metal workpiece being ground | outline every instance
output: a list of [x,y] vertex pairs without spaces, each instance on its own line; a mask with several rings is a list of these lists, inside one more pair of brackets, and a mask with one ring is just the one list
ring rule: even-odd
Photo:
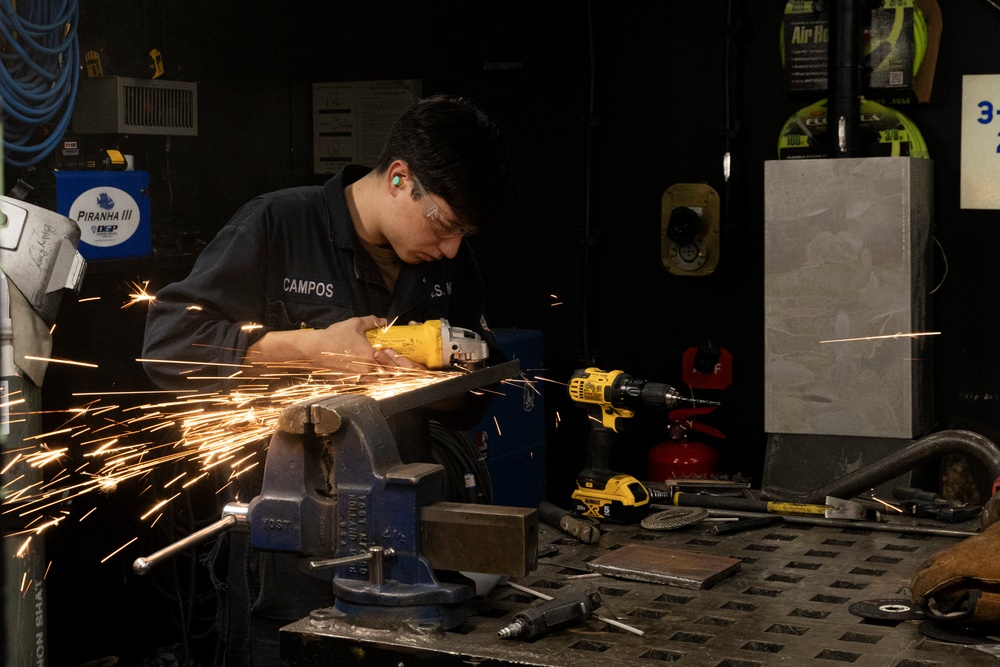
[[[778,665],[851,665],[855,667],[903,667],[996,666],[996,659],[974,647],[921,633],[922,618],[865,618],[850,611],[871,606],[859,602],[909,599],[908,583],[916,568],[933,553],[956,544],[960,538],[869,530],[863,522],[849,528],[779,523],[730,535],[712,534],[712,519],[673,531],[648,531],[637,525],[608,526],[597,545],[584,544],[547,524],[539,527],[540,545],[558,550],[539,559],[538,569],[527,576],[510,580],[523,588],[498,585],[489,595],[472,600],[473,613],[464,625],[448,632],[424,632],[419,628],[361,629],[323,609],[281,629],[281,655],[295,667],[336,664],[533,665],[558,666],[657,665],[747,667]],[[704,589],[694,589],[590,574],[587,563],[629,545],[641,545],[739,560],[739,569]],[[604,602],[589,618],[534,638],[498,638],[498,633],[513,623],[516,615],[545,602],[524,588],[560,600],[575,591],[596,591]],[[601,620],[611,618],[645,633],[643,637]]]

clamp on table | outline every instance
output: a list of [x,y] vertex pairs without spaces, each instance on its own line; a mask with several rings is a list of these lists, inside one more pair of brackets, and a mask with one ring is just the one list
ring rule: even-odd
[[537,513],[536,509],[445,502],[445,468],[435,463],[403,463],[387,418],[456,394],[495,383],[519,374],[518,362],[511,361],[378,401],[364,395],[339,395],[291,406],[282,413],[268,447],[261,493],[247,504],[228,503],[220,520],[202,530],[134,563],[134,570],[141,575],[167,556],[232,527],[249,528],[251,545],[256,549],[298,554],[301,571],[331,583],[331,603],[336,612],[350,617],[352,623],[372,627],[396,627],[402,622],[447,629],[463,624],[468,616],[467,602],[475,595],[475,585],[462,571],[522,577],[537,566]]

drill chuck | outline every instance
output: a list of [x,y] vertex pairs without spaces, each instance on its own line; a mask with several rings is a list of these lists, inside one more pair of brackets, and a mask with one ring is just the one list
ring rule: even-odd
[[661,408],[671,408],[678,402],[680,396],[676,389],[664,383],[650,382],[629,377],[621,383],[619,404],[623,406],[633,410],[640,407]]

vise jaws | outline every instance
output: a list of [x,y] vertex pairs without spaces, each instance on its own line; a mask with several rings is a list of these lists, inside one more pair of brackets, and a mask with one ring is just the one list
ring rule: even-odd
[[261,492],[247,504],[227,503],[222,519],[148,557],[137,559],[132,568],[142,575],[162,559],[233,526],[250,531],[250,543],[255,549],[298,554],[299,570],[331,583],[331,607],[360,626],[393,628],[405,623],[443,629],[458,627],[468,618],[467,602],[475,595],[475,583],[462,572],[523,577],[537,565],[537,509],[445,502],[446,471],[439,463],[403,463],[387,418],[446,397],[512,377],[519,371],[515,360],[380,400],[359,394],[337,395],[291,406],[282,413],[268,447]]

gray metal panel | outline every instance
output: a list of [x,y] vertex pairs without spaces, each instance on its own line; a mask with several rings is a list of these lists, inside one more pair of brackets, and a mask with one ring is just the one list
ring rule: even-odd
[[[926,431],[932,421],[930,336],[913,337],[906,334],[927,332],[930,318],[927,307],[933,166],[929,159],[891,158],[823,159],[771,161],[765,164],[765,431],[777,433],[820,434],[913,439]],[[867,337],[870,341],[822,342]]]
[[195,136],[198,132],[197,97],[197,82],[150,80],[115,76],[96,78],[84,78],[80,80],[74,111],[72,126],[76,133],[139,134]]
[[[900,450],[912,444],[912,440],[901,439],[789,434],[769,434],[763,472],[763,488],[805,493],[822,487]],[[892,501],[892,488],[910,486],[913,472],[911,471],[879,485],[874,491],[878,497]]]

